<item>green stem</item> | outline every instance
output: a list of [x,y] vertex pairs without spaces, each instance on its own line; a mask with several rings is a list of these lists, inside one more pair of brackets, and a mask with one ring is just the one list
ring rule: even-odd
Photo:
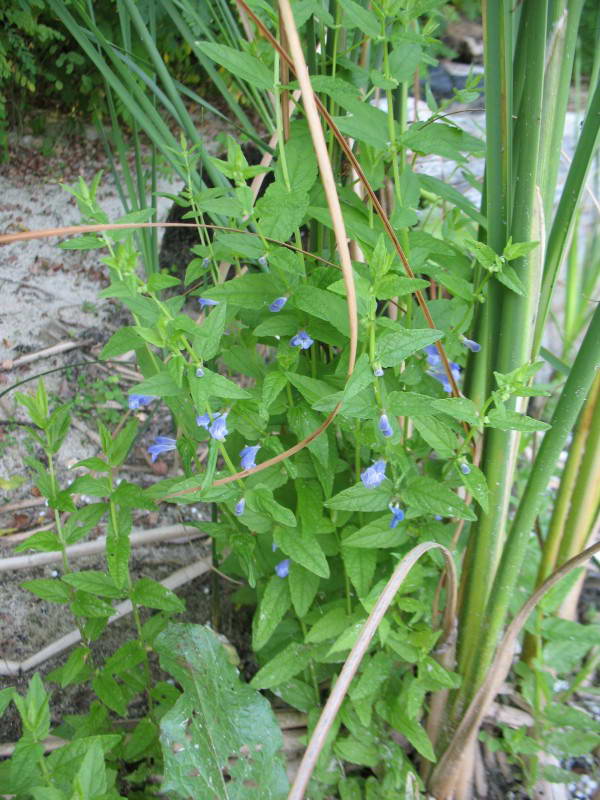
[[509,607],[523,563],[528,542],[536,518],[544,501],[544,494],[568,435],[573,427],[589,392],[600,364],[600,306],[598,306],[561,394],[551,421],[551,427],[546,433],[535,461],[508,535],[485,615],[486,625],[482,632],[484,638],[479,643],[475,668],[471,676],[465,675],[463,685],[472,689],[479,686],[489,667],[507,615]]

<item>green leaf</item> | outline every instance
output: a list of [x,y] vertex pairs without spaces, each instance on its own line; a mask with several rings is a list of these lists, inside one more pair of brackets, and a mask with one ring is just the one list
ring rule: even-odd
[[320,643],[337,637],[345,630],[348,625],[349,621],[348,615],[343,607],[337,607],[327,612],[312,625],[305,638],[306,643]]
[[103,671],[93,679],[92,685],[97,696],[107,707],[121,716],[125,715],[127,711],[127,701],[122,686],[115,680],[113,676]]
[[251,510],[266,514],[274,521],[286,526],[296,528],[296,519],[292,511],[288,508],[278,503],[274,498],[271,490],[265,486],[259,485],[247,491],[245,495],[247,506]]
[[202,296],[217,300],[224,300],[230,305],[253,309],[260,309],[277,296],[286,294],[286,286],[272,273],[264,274],[248,274],[240,276],[219,285],[211,287],[208,291],[203,292]]
[[97,571],[88,570],[75,573],[71,573],[63,576],[62,580],[76,589],[82,591],[98,595],[102,597],[117,598],[125,596],[123,590],[116,587],[112,578],[105,573]]
[[295,373],[287,372],[286,375],[287,380],[297,389],[307,401],[311,405],[316,404],[320,401],[331,396],[333,387],[328,384],[324,381]]
[[589,753],[597,747],[600,742],[600,735],[576,730],[561,729],[547,732],[544,736],[544,742],[548,751],[558,756],[573,758],[579,756]]
[[121,588],[125,586],[128,576],[128,568],[130,549],[130,542],[129,537],[132,525],[132,515],[129,509],[121,508],[109,515],[106,544],[106,556],[109,572],[117,587]]
[[195,46],[212,60],[224,67],[238,79],[244,80],[260,89],[273,89],[273,73],[261,61],[249,54],[225,45],[204,41],[197,41]]
[[267,190],[262,198],[256,203],[255,210],[259,220],[261,233],[265,236],[285,242],[299,228],[303,221],[309,206],[309,196],[307,192],[294,188],[290,191],[283,183],[274,182]]
[[148,276],[147,285],[149,291],[154,293],[159,292],[167,288],[175,286],[181,283],[180,279],[172,275],[168,275],[164,273],[155,273]]
[[410,483],[402,492],[402,499],[408,506],[423,514],[438,515],[445,517],[455,517],[459,519],[475,520],[476,516],[470,508],[448,487],[429,477],[420,477]]
[[418,279],[413,279],[393,274],[387,274],[376,281],[374,288],[375,296],[379,299],[383,300],[406,295],[427,288],[429,281]]
[[443,331],[428,329],[403,329],[384,334],[378,338],[376,346],[376,360],[380,361],[383,367],[399,366],[406,358],[438,340],[444,336]]
[[407,715],[396,706],[389,718],[390,724],[399,732],[405,736],[413,747],[426,759],[431,762],[436,762],[436,757],[431,742],[425,731],[418,721],[409,719]]
[[419,122],[411,125],[408,131],[401,138],[402,145],[409,148],[415,152],[423,154],[436,154],[464,164],[466,160],[461,153],[466,152],[483,156],[486,147],[483,142],[460,129],[442,122],[430,123]]
[[201,325],[197,326],[194,337],[194,350],[203,360],[209,360],[215,357],[219,351],[221,339],[224,333],[226,322],[227,305],[223,302],[218,306],[212,309]]
[[463,398],[449,397],[440,399],[430,400],[431,405],[436,411],[440,411],[460,421],[465,421],[471,425],[478,425],[480,421],[475,404],[469,398]]
[[408,391],[406,392],[392,392],[388,397],[386,404],[388,411],[398,416],[419,417],[426,417],[433,416],[435,412],[434,407],[435,400],[430,396]]
[[109,618],[114,613],[114,609],[111,604],[101,599],[97,596],[85,592],[77,591],[74,599],[71,603],[71,610],[74,615],[95,619]]
[[441,458],[450,458],[453,456],[458,443],[456,433],[445,423],[433,417],[416,417],[413,421],[414,427],[431,448],[436,451]]
[[264,689],[273,688],[290,679],[305,669],[311,658],[311,649],[296,642],[292,642],[259,670],[252,680],[250,685],[257,689]]
[[489,491],[486,478],[484,474],[479,468],[474,465],[470,465],[470,471],[466,476],[460,470],[460,477],[469,492],[479,504],[484,512],[488,514],[489,506]]
[[78,682],[79,677],[83,675],[86,671],[87,662],[91,652],[88,647],[80,646],[70,651],[67,661],[62,666],[52,671],[47,677],[48,680],[56,681],[63,688],[73,683]]
[[30,550],[45,552],[61,551],[61,544],[57,535],[49,530],[44,530],[32,535],[18,545],[14,549],[14,553],[18,553]]
[[73,784],[76,796],[85,800],[90,800],[106,793],[107,788],[106,771],[103,752],[99,743],[94,742],[87,750]]
[[101,351],[99,357],[102,359],[110,359],[136,349],[143,345],[143,341],[138,334],[134,327],[123,327],[116,331],[110,338]]
[[160,658],[161,666],[181,684],[184,693],[162,718],[160,738],[164,762],[164,782],[160,790],[168,796],[250,800],[284,800],[289,788],[280,751],[283,744],[282,736],[268,701],[255,691],[241,682],[237,671],[230,662],[223,647],[213,632],[201,625],[171,625],[156,638],[155,646]]
[[164,372],[160,372],[131,387],[130,393],[135,394],[148,395],[158,397],[169,397],[178,395],[182,393],[181,387],[177,385],[170,373]]
[[291,603],[289,588],[286,580],[275,575],[270,578],[253,619],[252,645],[255,651],[260,650],[269,640],[290,607]]
[[185,611],[185,604],[174,592],[155,581],[144,576],[133,584],[132,599],[138,604],[150,608],[179,613]]
[[205,374],[203,378],[197,380],[197,384],[202,386],[208,396],[213,396],[224,399],[246,399],[251,397],[248,391],[239,386],[234,382],[223,376],[204,367]]
[[[422,188],[440,197],[444,200],[452,204],[461,210],[478,224],[485,228],[487,227],[486,219],[467,197],[449,184],[430,175],[418,174],[418,180]],[[471,248],[472,241],[468,244]]]
[[[328,322],[345,336],[349,336],[349,329],[347,305],[339,296],[332,292],[309,285],[301,285],[294,294],[293,299],[295,307],[313,316]],[[310,324],[307,329],[310,334]]]
[[326,507],[338,510],[372,512],[387,509],[392,491],[392,486],[390,481],[386,478],[381,485],[375,488],[367,488],[360,482],[340,492],[336,495],[325,502]]
[[[285,158],[288,177],[290,184],[297,192],[310,192],[317,178],[318,166],[307,123],[302,120],[297,120],[290,127],[290,136],[285,145]],[[284,176],[282,162],[278,159],[275,168],[276,181],[283,182]]]
[[413,43],[400,41],[391,51],[389,57],[389,64],[390,72],[398,82],[403,82],[410,83],[420,62],[422,54],[422,50],[420,45]]
[[328,578],[330,573],[329,566],[317,537],[311,532],[300,531],[277,527],[274,533],[274,538],[276,543],[286,555],[319,577]]
[[33,579],[20,584],[21,587],[26,589],[42,599],[58,603],[67,603],[71,598],[71,594],[67,585],[59,579]]
[[375,550],[367,549],[365,550],[352,547],[346,547],[343,543],[342,548],[342,556],[346,572],[359,598],[365,597],[370,591],[375,571],[377,560],[377,554]]
[[108,478],[95,478],[90,475],[83,475],[74,480],[69,487],[71,494],[84,494],[96,497],[109,497],[111,490]]
[[341,5],[344,12],[344,26],[349,29],[353,29],[358,28],[360,32],[374,39],[379,39],[381,32],[381,28],[374,13],[364,8],[353,0],[341,0]]
[[311,606],[319,588],[320,580],[319,576],[296,562],[292,561],[288,578],[290,594],[293,606],[297,616],[301,619],[305,616]]
[[507,410],[493,409],[487,414],[486,421],[487,426],[506,431],[513,430],[523,432],[544,431],[550,429],[550,425],[515,411]]
[[406,533],[403,529],[401,524],[395,529],[390,529],[390,524],[391,514],[371,522],[343,539],[343,544],[344,548],[359,548],[363,549],[396,547],[406,540]]
[[508,266],[504,266],[501,272],[496,273],[495,277],[505,286],[521,296],[525,296],[527,292],[526,288],[514,268]]
[[86,753],[95,743],[100,747],[104,755],[108,754],[122,739],[122,735],[114,734],[100,734],[102,735],[82,736],[69,742],[50,754],[46,759],[50,772],[54,776],[60,776],[61,780],[72,780],[76,774]]
[[127,456],[136,437],[138,428],[138,421],[134,419],[128,422],[112,442],[107,457],[109,462],[112,467],[117,467],[121,465]]

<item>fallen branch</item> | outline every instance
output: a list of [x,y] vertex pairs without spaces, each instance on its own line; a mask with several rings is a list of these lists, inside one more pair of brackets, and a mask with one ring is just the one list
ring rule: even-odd
[[14,360],[8,359],[3,361],[0,365],[0,370],[9,371],[13,369],[35,361],[72,350],[88,346],[94,343],[92,340],[82,340],[80,341],[70,341],[62,342],[34,353],[30,353]]
[[[38,666],[81,640],[81,632],[77,629],[63,636],[22,662],[18,662],[0,659],[0,675],[11,676],[17,675],[30,670]],[[198,561],[175,572],[160,582],[163,587],[174,590],[211,570],[211,556]],[[109,624],[132,612],[131,600],[126,600],[115,607],[115,612],[108,620]]]
[[[134,532],[130,537],[131,547],[192,536],[196,537],[204,536],[197,528],[180,523],[179,524]],[[0,572],[37,567],[62,561],[63,555],[61,551],[46,552],[0,559]],[[105,551],[106,536],[101,536],[96,539],[67,547],[66,552],[69,558],[92,555]]]

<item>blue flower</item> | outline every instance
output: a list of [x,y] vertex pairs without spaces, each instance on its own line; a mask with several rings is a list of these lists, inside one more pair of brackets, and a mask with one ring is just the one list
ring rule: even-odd
[[166,452],[176,449],[177,441],[171,437],[157,436],[154,443],[147,449],[151,456],[151,460],[154,464],[159,454]]
[[462,463],[460,466],[460,469],[463,475],[467,475],[470,474],[471,470],[470,466],[466,463]]
[[208,428],[211,423],[211,419],[208,413],[204,413],[206,414],[196,416],[196,424],[200,427],[202,427],[208,430]]
[[290,341],[290,345],[294,347],[298,347],[303,350],[310,348],[314,341],[305,330],[300,330]]
[[284,559],[276,565],[274,569],[277,575],[281,578],[285,578],[289,575],[290,563],[290,559]]
[[393,430],[389,422],[387,415],[384,412],[380,417],[378,427],[380,431],[385,437],[389,437],[393,436]]
[[240,452],[241,462],[241,466],[244,470],[253,468],[256,466],[255,459],[257,453],[261,448],[260,444],[255,446],[247,446],[243,448]]
[[390,528],[396,528],[400,522],[402,522],[405,516],[403,510],[399,506],[399,504],[393,504],[389,503],[388,507],[392,514],[392,518],[390,522]]
[[212,438],[218,441],[224,441],[228,433],[228,430],[226,424],[227,413],[221,414],[219,413],[214,415],[213,421],[208,430],[208,431]]
[[198,302],[203,309],[210,306],[215,306],[219,304],[219,301],[212,299],[208,298],[199,297]]
[[436,346],[433,344],[425,347],[424,349],[427,354],[427,361],[430,366],[439,366],[442,362]]
[[[452,393],[452,388],[448,377],[445,372],[440,370],[441,371],[428,371],[427,375],[429,375],[442,384],[443,389],[448,393]],[[452,375],[457,383],[460,378],[460,366],[453,362],[449,362]]]
[[195,372],[196,377],[200,378],[203,377],[204,377],[205,373],[203,368],[202,367],[198,367]]
[[234,512],[237,516],[241,516],[244,512],[245,508],[245,502],[246,504],[245,498],[241,498],[237,503],[234,508]]
[[382,483],[386,476],[385,475],[386,462],[383,460],[378,460],[371,466],[361,473],[361,479],[365,488],[376,488]]
[[274,300],[269,306],[269,311],[276,313],[282,310],[287,302],[288,298],[284,296],[281,296]]
[[464,336],[461,337],[463,345],[473,352],[475,353],[481,351],[481,345],[475,341],[471,340]]
[[267,265],[267,257],[268,256],[264,255],[258,258],[258,262],[261,266],[266,267]]
[[384,375],[384,371],[382,367],[379,365],[373,369],[373,375],[376,377],[381,377]]
[[128,406],[130,410],[137,410],[142,407],[152,402],[157,397],[153,396],[148,396],[137,394],[130,394],[128,397]]

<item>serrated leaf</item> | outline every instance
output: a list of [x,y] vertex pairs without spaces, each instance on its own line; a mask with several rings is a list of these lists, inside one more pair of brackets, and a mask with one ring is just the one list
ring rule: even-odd
[[71,593],[68,586],[59,579],[33,579],[20,584],[21,587],[26,589],[42,599],[58,603],[67,603],[71,598]]
[[130,393],[144,395],[159,397],[170,397],[178,395],[182,393],[182,389],[175,381],[170,373],[164,372],[160,372],[131,387]]
[[515,411],[507,410],[494,409],[487,413],[486,422],[487,426],[506,431],[513,430],[522,432],[547,431],[551,426],[546,423]]
[[185,611],[185,604],[174,592],[155,581],[144,576],[133,584],[132,599],[137,603],[146,607],[156,609],[178,613]]
[[273,521],[285,526],[295,528],[297,523],[295,516],[291,510],[277,502],[274,498],[271,490],[265,486],[259,485],[246,492],[246,502],[249,509],[261,513],[268,515]]
[[420,477],[410,483],[402,492],[402,498],[406,505],[424,514],[435,515],[446,517],[455,517],[459,519],[476,520],[476,514],[448,487],[429,477]]
[[370,591],[375,571],[377,559],[377,553],[372,549],[363,550],[356,548],[349,547],[347,548],[342,545],[342,556],[346,572],[359,598],[365,597]]
[[479,468],[474,465],[470,465],[470,472],[466,475],[460,471],[460,477],[469,492],[479,504],[484,512],[488,514],[489,506],[489,491],[486,478],[484,474]]
[[474,403],[467,398],[462,398],[448,397],[450,398],[435,399],[431,401],[431,405],[436,411],[440,411],[460,421],[465,421],[471,425],[478,425],[480,420],[477,413],[477,409]]
[[336,510],[359,511],[367,512],[380,511],[386,509],[390,501],[390,497],[392,492],[392,483],[386,478],[380,486],[373,488],[367,488],[360,482],[340,492],[336,495],[325,502],[325,506]]
[[110,359],[123,354],[140,347],[144,343],[134,327],[123,327],[113,334],[100,352],[100,358],[105,360]]
[[200,41],[195,43],[199,50],[215,62],[224,67],[236,77],[247,82],[260,89],[271,89],[273,85],[273,74],[260,60],[249,54],[225,45],[204,41]]
[[514,292],[522,296],[525,296],[527,292],[526,288],[514,268],[509,266],[504,266],[501,272],[496,273],[495,276],[501,283]]
[[376,360],[380,361],[383,367],[397,366],[409,356],[440,339],[444,336],[443,331],[427,329],[406,329],[384,334],[378,338],[376,345]]
[[252,309],[260,309],[264,307],[266,298],[277,297],[286,293],[286,286],[272,273],[264,274],[245,274],[213,287],[202,293],[203,297],[227,302],[230,306],[239,306]]
[[275,529],[274,538],[276,543],[286,555],[319,577],[328,578],[330,573],[329,566],[317,537],[312,532],[300,531],[282,527]]
[[367,741],[361,741],[351,736],[335,740],[334,749],[336,755],[340,758],[346,761],[372,768],[376,767],[382,757],[381,749],[375,743]]
[[208,361],[216,356],[219,351],[221,339],[225,331],[227,307],[226,303],[220,303],[217,307],[213,308],[202,323],[196,326],[194,338],[194,350],[201,358]]
[[61,551],[61,544],[57,535],[49,530],[44,530],[32,535],[18,545],[14,549],[14,553],[18,553],[30,550],[45,552]]
[[394,392],[390,393],[386,404],[388,411],[398,416],[406,416],[410,417],[425,416],[429,417],[435,415],[434,404],[434,398],[430,396],[408,391],[406,392]]
[[282,800],[287,796],[288,784],[280,752],[284,741],[267,700],[240,680],[236,670],[229,661],[223,647],[213,632],[202,625],[171,625],[156,638],[155,646],[162,666],[182,685],[183,693],[171,710],[162,717],[160,738],[164,762],[164,782],[160,790],[167,795],[225,800]]
[[303,221],[309,206],[309,197],[308,192],[294,188],[288,190],[284,183],[275,181],[267,190],[263,196],[256,204],[255,211],[259,220],[261,233],[265,236],[281,241],[285,241],[293,235],[294,231],[298,229]]
[[405,736],[415,749],[425,758],[431,762],[436,762],[436,757],[431,742],[425,731],[418,721],[409,719],[407,715],[397,708],[395,708],[389,720],[393,727]]
[[413,421],[413,425],[420,435],[432,449],[436,451],[441,458],[450,458],[453,456],[458,443],[456,434],[453,429],[439,419],[432,417],[416,417]]
[[406,540],[406,533],[401,525],[394,529],[390,528],[391,514],[376,520],[374,520],[348,536],[344,538],[343,543],[344,547],[353,548],[364,548],[362,549],[395,547]]
[[298,617],[302,619],[310,608],[318,590],[320,579],[318,575],[292,560],[288,577],[290,594],[294,609]]
[[429,281],[418,279],[413,279],[393,274],[388,274],[377,280],[374,289],[375,296],[379,299],[383,300],[393,298],[397,296],[403,296],[428,287]]
[[123,597],[123,591],[115,586],[114,582],[110,576],[102,572],[90,570],[71,573],[63,576],[63,581],[78,590],[84,591],[104,597],[115,598]]
[[260,650],[268,641],[291,605],[291,600],[287,580],[275,575],[270,578],[254,616],[253,623],[252,644],[255,651]]
[[[293,299],[295,307],[313,316],[328,322],[345,336],[349,336],[348,310],[346,302],[332,292],[309,285],[301,285],[294,294]],[[310,334],[310,325],[306,328]]]
[[320,643],[336,637],[345,629],[349,621],[348,615],[343,607],[337,607],[327,612],[313,624],[305,637],[306,643]]
[[251,681],[250,685],[257,689],[264,689],[273,688],[289,680],[305,669],[311,658],[311,649],[296,642],[292,642],[261,668]]
[[106,557],[109,572],[117,587],[121,588],[125,586],[128,576],[128,566],[130,551],[130,535],[132,524],[132,517],[130,509],[121,508],[109,516],[106,544]]

